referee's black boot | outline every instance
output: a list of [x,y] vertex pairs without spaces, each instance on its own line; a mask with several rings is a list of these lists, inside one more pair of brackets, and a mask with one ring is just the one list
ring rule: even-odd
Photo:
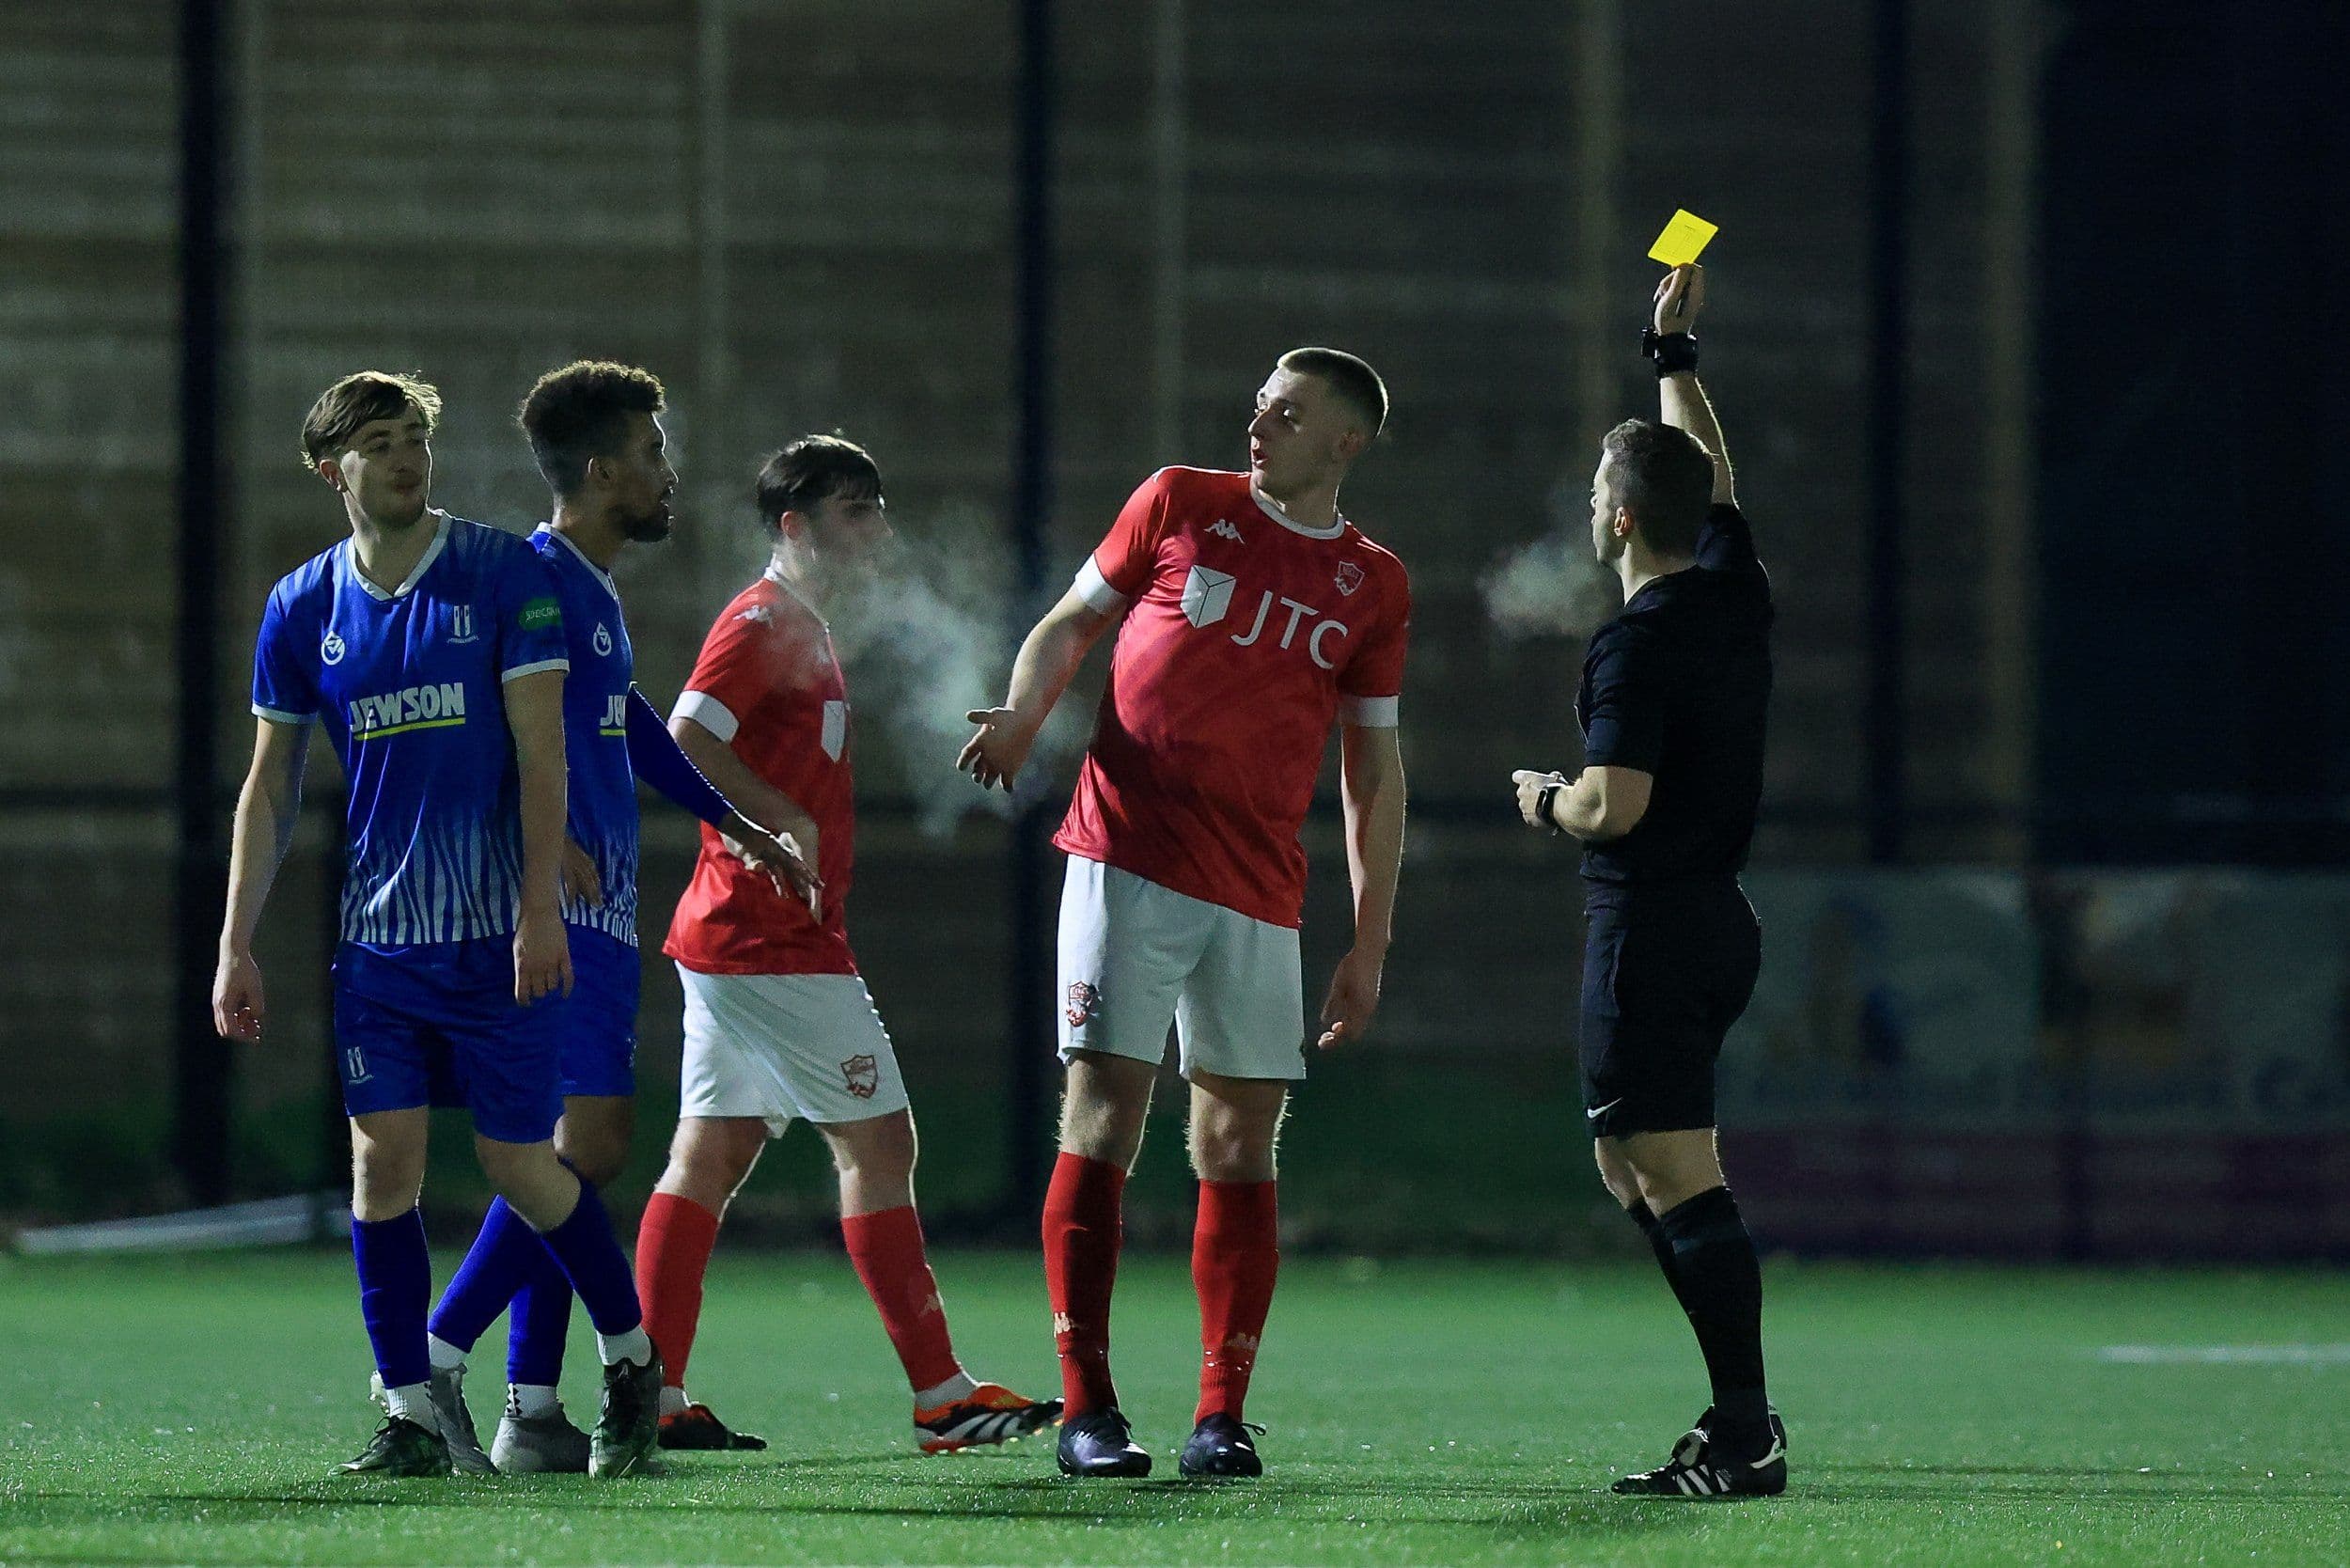
[[1251,1435],[1263,1431],[1220,1412],[1209,1415],[1198,1423],[1179,1457],[1180,1473],[1188,1478],[1251,1478],[1262,1475],[1262,1462],[1254,1446]]
[[1113,1406],[1066,1419],[1058,1439],[1057,1457],[1059,1470],[1072,1477],[1144,1477],[1150,1474],[1152,1461],[1149,1452],[1133,1441],[1129,1421]]
[[1736,1454],[1715,1442],[1710,1431],[1716,1414],[1710,1407],[1700,1422],[1678,1442],[1667,1463],[1654,1470],[1622,1476],[1609,1488],[1618,1495],[1711,1499],[1779,1496],[1787,1486],[1786,1430],[1775,1409],[1769,1416],[1766,1445],[1758,1454]]

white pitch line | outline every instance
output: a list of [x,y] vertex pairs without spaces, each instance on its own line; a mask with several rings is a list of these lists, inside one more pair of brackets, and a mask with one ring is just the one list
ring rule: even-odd
[[2263,1366],[2350,1366],[2350,1343],[2281,1343],[2278,1344],[2162,1345],[2147,1344],[2105,1346],[2094,1353],[2098,1361],[2121,1365],[2241,1365]]

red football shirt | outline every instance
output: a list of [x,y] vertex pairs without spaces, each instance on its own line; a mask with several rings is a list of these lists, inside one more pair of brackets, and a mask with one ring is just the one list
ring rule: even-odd
[[713,624],[674,712],[707,727],[761,778],[797,803],[816,823],[824,914],[820,923],[800,901],[779,894],[766,876],[726,851],[716,828],[704,823],[694,874],[674,916],[663,951],[689,969],[712,974],[855,974],[856,964],[846,936],[843,912],[854,869],[854,812],[845,682],[823,620],[777,579],[764,576],[739,594]]
[[1335,718],[1368,727],[1395,726],[1406,648],[1410,587],[1402,562],[1341,518],[1324,530],[1301,527],[1256,494],[1246,474],[1168,467],[1139,487],[1077,578],[1081,592],[1104,614],[1131,605],[1117,636],[1109,681],[1069,812],[1054,842],[1061,849],[1274,925],[1300,924],[1308,859],[1298,839]]

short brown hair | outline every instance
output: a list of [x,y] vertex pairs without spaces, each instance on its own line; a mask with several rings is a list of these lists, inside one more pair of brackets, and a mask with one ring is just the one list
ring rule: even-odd
[[422,419],[429,437],[435,428],[443,405],[436,388],[420,379],[416,372],[402,374],[366,370],[345,376],[326,389],[312,405],[302,426],[302,450],[306,469],[314,471],[320,461],[348,446],[355,432],[368,422],[398,417],[412,407]]
[[657,377],[644,368],[613,362],[580,360],[540,376],[518,410],[517,422],[527,436],[538,470],[556,495],[569,498],[583,485],[589,462],[612,453],[625,437],[628,414],[659,415],[666,407],[666,391]]
[[1710,452],[1696,437],[1678,428],[1633,417],[1613,428],[1603,440],[1603,462],[1616,505],[1631,510],[1641,538],[1652,550],[1666,557],[1692,556],[1711,505],[1716,472]]
[[876,498],[881,494],[881,479],[877,464],[866,448],[836,432],[830,434],[811,433],[794,439],[764,460],[756,481],[756,500],[760,519],[772,530],[786,511],[806,511],[832,497]]
[[1389,398],[1381,378],[1365,360],[1348,352],[1324,347],[1301,347],[1282,354],[1277,363],[1279,368],[1321,377],[1348,407],[1364,420],[1369,436],[1375,438],[1383,431],[1389,409]]

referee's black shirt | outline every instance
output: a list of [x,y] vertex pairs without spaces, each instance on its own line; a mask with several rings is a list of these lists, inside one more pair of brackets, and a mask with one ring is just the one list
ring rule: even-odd
[[1587,651],[1576,705],[1587,762],[1649,773],[1654,781],[1649,808],[1629,834],[1586,847],[1582,873],[1594,884],[1642,886],[1688,879],[1734,877],[1747,861],[1762,792],[1766,713],[1772,681],[1768,636],[1774,617],[1770,587],[1745,520],[1733,505],[1714,506],[1699,537],[1695,566],[1653,579],[1593,636]]

